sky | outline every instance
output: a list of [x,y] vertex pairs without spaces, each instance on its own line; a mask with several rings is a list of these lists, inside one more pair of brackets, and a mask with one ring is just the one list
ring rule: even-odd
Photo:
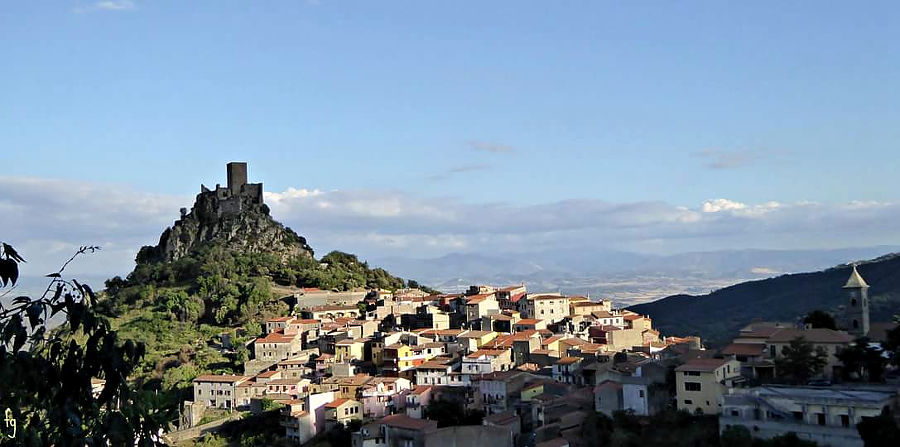
[[102,244],[104,252],[81,264],[83,271],[127,274],[138,246],[155,242],[204,184],[225,183],[224,164],[232,160],[249,161],[251,181],[263,181],[274,216],[304,235],[320,254],[336,248],[369,256],[432,257],[454,252],[521,252],[537,250],[618,250],[659,253],[740,248],[835,248],[899,243],[900,131],[900,6],[895,2],[826,2],[382,1],[7,1],[0,4],[0,238],[33,255],[35,270],[47,269],[80,244]]

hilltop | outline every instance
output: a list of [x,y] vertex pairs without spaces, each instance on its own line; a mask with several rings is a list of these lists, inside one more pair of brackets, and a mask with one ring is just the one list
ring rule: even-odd
[[[229,163],[228,184],[211,189],[202,186],[191,209],[182,209],[180,217],[160,235],[158,244],[141,248],[136,257],[136,267],[126,278],[115,277],[107,281],[100,306],[123,336],[147,343],[147,352],[140,379],[161,381],[161,390],[171,392],[172,404],[184,398],[178,394],[189,389],[191,379],[199,373],[239,373],[249,353],[242,343],[261,333],[258,322],[267,317],[287,314],[289,306],[280,300],[277,290],[308,288],[343,291],[375,288],[393,290],[404,287],[407,282],[379,268],[372,268],[352,254],[334,251],[318,259],[304,237],[275,220],[263,201],[262,184],[247,183],[247,169],[245,163]],[[236,349],[227,349],[219,343],[221,334],[230,334]]]
[[[795,321],[815,309],[837,313],[847,300],[842,287],[851,273],[851,266],[841,265],[818,272],[789,274],[767,279],[746,282],[720,289],[705,295],[674,295],[649,303],[632,306],[629,310],[651,316],[655,325],[664,333],[700,335],[706,342],[716,345],[726,342],[734,336],[739,329],[755,319],[786,321]],[[858,264],[858,270],[871,287],[869,291],[872,321],[890,321],[893,315],[900,313],[900,254],[890,254]]]

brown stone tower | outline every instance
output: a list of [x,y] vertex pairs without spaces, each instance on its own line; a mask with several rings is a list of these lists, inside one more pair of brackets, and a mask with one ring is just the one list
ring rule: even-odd
[[242,188],[247,183],[248,179],[247,162],[231,162],[227,164],[227,187],[230,191],[232,196],[237,196],[241,194]]

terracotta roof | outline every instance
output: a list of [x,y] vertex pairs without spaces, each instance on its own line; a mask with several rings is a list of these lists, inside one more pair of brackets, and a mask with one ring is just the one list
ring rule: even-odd
[[294,319],[294,317],[286,316],[288,317],[275,317],[267,319],[266,322],[285,322],[290,321]]
[[437,430],[437,422],[432,420],[424,419],[419,419],[413,418],[403,413],[398,413],[400,414],[389,415],[376,422],[378,423],[398,428],[428,432],[431,432]]
[[433,388],[430,386],[424,385],[420,385],[418,386],[417,386],[412,390],[410,394],[416,395],[420,395],[426,392],[431,390]]
[[533,319],[523,319],[514,324],[519,325],[535,325],[541,322],[543,320]]
[[257,343],[290,343],[295,340],[295,336],[289,336],[274,332],[269,334],[264,337],[258,338],[256,340]]
[[279,371],[266,371],[258,374],[257,377],[262,378],[267,378],[272,377],[279,374],[281,372]]
[[560,299],[567,299],[569,298],[565,296],[555,295],[537,295],[530,298],[533,300],[541,300]]
[[571,364],[579,362],[582,360],[580,357],[563,357],[558,360],[557,360],[556,364]]
[[758,343],[754,344],[742,343],[733,343],[722,349],[722,354],[729,355],[756,356],[765,354],[766,345]]
[[251,377],[236,375],[226,375],[201,375],[196,377],[192,382],[207,382],[228,383],[232,383],[247,380]]
[[480,349],[466,356],[468,358],[477,358],[483,356],[497,356],[509,351],[506,349]]
[[803,337],[808,341],[814,343],[850,343],[853,339],[847,333],[823,328],[809,329],[805,330],[792,328],[785,328],[780,330],[770,337],[767,342],[789,342],[798,337]]
[[351,401],[350,399],[341,398],[333,401],[325,405],[326,408],[338,408],[346,403],[347,403]]
[[483,337],[492,333],[492,331],[486,331],[470,330],[466,331],[466,332],[459,335],[459,338],[479,338]]
[[484,421],[496,425],[508,425],[516,422],[519,418],[514,411],[507,411],[500,413],[494,414],[484,417]]
[[706,358],[696,358],[690,360],[686,363],[676,368],[676,371],[688,371],[711,372],[726,364],[729,360],[728,359]]

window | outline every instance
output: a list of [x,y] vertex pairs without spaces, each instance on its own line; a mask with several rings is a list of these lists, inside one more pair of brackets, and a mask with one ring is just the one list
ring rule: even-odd
[[687,405],[692,405],[692,400],[686,399],[685,401],[684,399],[684,404]]
[[817,421],[818,425],[822,425],[822,426],[826,425],[826,418],[824,413],[817,413]]
[[645,397],[645,393],[644,390],[639,390],[639,397],[643,398]]
[[697,392],[701,391],[701,384],[696,382],[686,382],[685,381],[684,386],[685,391],[695,391]]
[[857,301],[854,297],[852,300],[851,298],[851,306],[854,307],[857,305]]
[[731,416],[736,417],[740,416],[739,415],[739,411],[735,409],[732,409],[730,412]]
[[842,427],[846,427],[845,428],[850,426],[849,415],[840,415],[840,419]]
[[793,412],[792,413],[795,421],[802,421],[803,419],[803,415],[802,411],[795,411]]
[[684,374],[686,376],[699,376],[701,375],[700,372],[694,371],[685,371]]

